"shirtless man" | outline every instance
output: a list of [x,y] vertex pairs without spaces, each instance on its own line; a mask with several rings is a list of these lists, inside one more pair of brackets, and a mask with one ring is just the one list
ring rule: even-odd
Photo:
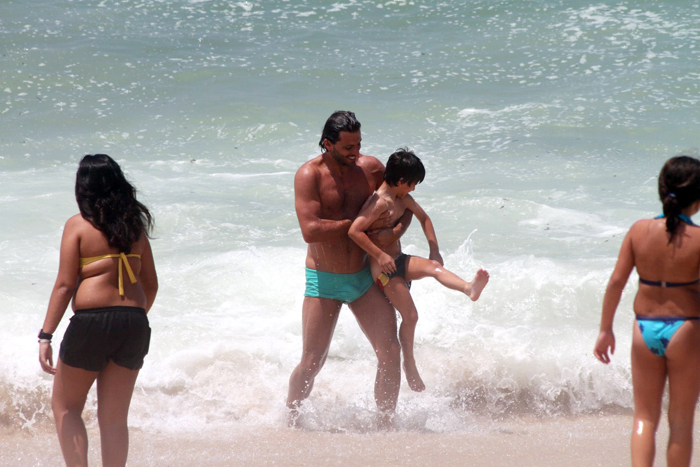
[[[306,288],[302,311],[302,326],[303,348],[301,361],[291,374],[287,403],[290,413],[290,426],[296,423],[299,405],[311,392],[315,378],[325,362],[342,304],[347,303],[376,353],[378,364],[374,389],[375,400],[381,416],[379,424],[388,424],[395,410],[400,386],[400,347],[397,336],[397,325],[394,309],[373,281],[366,254],[348,235],[348,230],[366,200],[382,183],[384,168],[381,162],[373,157],[360,154],[361,140],[360,123],[352,112],[338,110],[326,121],[320,143],[322,154],[302,165],[295,175],[295,207],[304,240],[308,243],[306,262]],[[392,228],[384,228],[385,243],[396,241],[409,225],[411,216],[410,211]]]

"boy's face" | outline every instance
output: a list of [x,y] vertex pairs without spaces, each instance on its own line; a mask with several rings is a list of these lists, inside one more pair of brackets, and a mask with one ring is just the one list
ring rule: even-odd
[[409,193],[415,190],[416,184],[417,183],[413,183],[409,184],[405,182],[401,181],[400,180],[397,186],[397,195],[399,198],[403,198],[405,196]]

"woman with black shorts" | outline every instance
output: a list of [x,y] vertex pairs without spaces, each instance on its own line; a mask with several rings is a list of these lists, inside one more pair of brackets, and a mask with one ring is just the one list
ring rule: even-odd
[[[52,397],[52,406],[62,452],[67,465],[87,465],[88,440],[82,413],[90,387],[97,381],[98,419],[100,430],[103,466],[125,466],[128,452],[128,411],[136,379],[148,351],[151,332],[146,314],[154,302],[158,286],[157,276],[148,235],[153,226],[152,217],[147,208],[136,199],[136,190],[125,178],[118,164],[106,154],[84,156],[77,171],[75,193],[80,212],[66,222],[61,243],[58,276],[51,295],[45,320],[39,335],[41,369],[55,376]],[[62,318],[71,299],[74,312],[61,344],[57,366],[53,365],[52,335]]]

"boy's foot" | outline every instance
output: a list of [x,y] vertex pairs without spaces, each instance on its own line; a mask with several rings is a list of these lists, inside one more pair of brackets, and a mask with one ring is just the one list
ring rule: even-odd
[[420,392],[425,391],[426,387],[421,378],[416,367],[415,362],[408,363],[404,358],[404,369],[406,376],[407,381],[409,385],[410,389],[416,392]]
[[298,407],[293,408],[289,408],[287,415],[287,424],[289,428],[299,428],[300,417],[300,413]]
[[479,269],[475,275],[473,280],[469,288],[467,294],[472,301],[476,301],[480,296],[484,288],[488,282],[490,277],[488,272],[483,269]]
[[395,430],[394,421],[394,415],[395,415],[393,411],[380,411],[378,415],[377,424],[378,422],[378,429],[382,431],[391,431]]

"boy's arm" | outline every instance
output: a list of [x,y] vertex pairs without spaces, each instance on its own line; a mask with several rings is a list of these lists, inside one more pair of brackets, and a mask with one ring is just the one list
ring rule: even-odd
[[412,211],[415,216],[419,221],[423,230],[429,245],[430,252],[429,257],[432,260],[438,261],[441,265],[445,265],[440,253],[435,231],[431,220],[425,211],[420,206],[410,195],[406,195],[403,199],[406,209]]
[[373,258],[376,260],[383,272],[388,273],[394,272],[396,268],[393,258],[382,250],[369,239],[366,231],[380,216],[386,209],[386,203],[374,193],[367,201],[356,218],[352,223],[348,232],[348,236]]

